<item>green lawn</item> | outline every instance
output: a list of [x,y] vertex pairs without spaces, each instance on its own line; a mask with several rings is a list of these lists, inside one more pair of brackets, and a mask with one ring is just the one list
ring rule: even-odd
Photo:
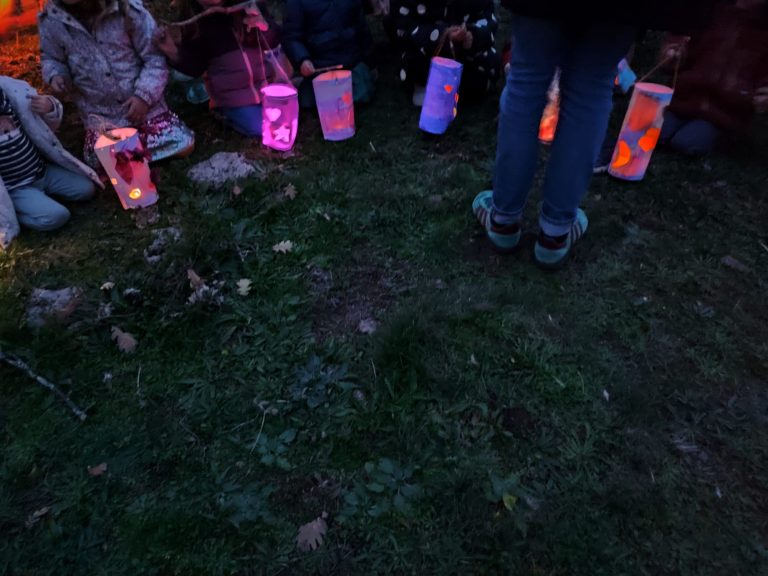
[[[0,348],[24,358],[35,370],[58,383],[89,415],[81,424],[58,400],[20,372],[0,365],[0,575],[330,574],[745,575],[768,574],[768,216],[765,121],[726,153],[691,162],[660,151],[641,184],[597,178],[584,204],[592,224],[571,265],[556,274],[535,269],[527,250],[513,258],[493,255],[469,212],[473,195],[489,184],[495,147],[496,104],[462,110],[456,124],[443,139],[428,139],[417,131],[418,112],[406,103],[385,66],[376,104],[357,111],[359,134],[349,142],[325,143],[314,114],[303,115],[295,156],[284,159],[220,127],[203,110],[173,102],[199,136],[194,156],[161,166],[159,222],[139,229],[110,189],[89,205],[74,207],[72,222],[55,234],[24,233],[0,259]],[[184,179],[187,168],[219,150],[242,151],[262,164],[266,178],[239,182],[243,193],[195,189]],[[82,302],[67,323],[32,332],[21,321],[32,288],[82,288]],[[154,229],[176,225],[184,234],[154,266],[143,259]],[[326,540],[314,553],[296,550],[298,527],[328,513]],[[222,281],[223,303],[188,304],[191,268],[210,285]],[[109,336],[115,325],[139,339],[135,354],[122,354]],[[34,61],[5,53],[3,59],[35,82]],[[77,152],[82,134],[72,122],[64,129],[65,142]],[[739,272],[720,263],[728,254],[750,268]],[[278,255],[271,246],[289,239],[294,251]],[[359,332],[359,321],[379,322],[373,335]],[[240,296],[235,282],[252,279],[251,293]],[[96,319],[102,303],[112,303],[112,317]],[[300,192],[293,201],[281,194],[289,183]],[[103,463],[108,471],[91,477],[87,467]],[[51,509],[35,522],[28,519],[44,506]]]

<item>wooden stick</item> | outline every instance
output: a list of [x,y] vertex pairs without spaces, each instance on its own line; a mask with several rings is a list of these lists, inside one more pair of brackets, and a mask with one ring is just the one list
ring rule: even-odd
[[314,74],[318,74],[326,72],[335,70],[339,70],[343,68],[343,65],[339,65],[329,66],[316,69],[315,68]]
[[0,351],[0,361],[5,363],[22,371],[39,384],[53,393],[66,404],[79,420],[85,421],[87,417],[86,413],[82,410],[74,403],[60,390],[52,382],[37,374],[23,361],[19,358],[13,355]]
[[161,23],[167,26],[183,27],[193,23],[207,16],[218,13],[227,14],[236,13],[254,5],[256,1],[252,0],[249,0],[235,5],[226,7],[222,6],[217,6],[209,8],[198,14],[186,20],[178,22],[172,22],[161,20]]

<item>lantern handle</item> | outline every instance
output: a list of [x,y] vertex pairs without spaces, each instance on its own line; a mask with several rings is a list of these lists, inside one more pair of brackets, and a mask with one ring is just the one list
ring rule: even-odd
[[[286,84],[291,84],[290,78],[283,67],[281,66],[277,57],[275,57],[273,53],[271,62]],[[262,70],[266,71],[264,56],[264,50],[262,46],[262,31],[258,28],[256,29],[257,35],[257,39],[259,50],[258,50],[261,61]],[[265,38],[264,41],[271,52],[273,50]]]
[[99,135],[103,135],[116,142],[122,139],[112,134],[111,131],[119,127],[112,123],[107,121],[103,116],[94,113],[90,113],[88,116],[88,125],[93,127]]
[[679,55],[670,55],[665,58],[658,63],[647,73],[637,80],[637,83],[644,82],[653,74],[668,63],[673,59],[677,59],[676,60],[673,76],[672,89],[674,90],[676,87],[681,59]]
[[[434,55],[435,58],[442,52],[443,48],[448,36],[448,27],[442,33],[439,39]],[[452,56],[453,56],[455,60],[455,52],[452,40],[449,43]]]

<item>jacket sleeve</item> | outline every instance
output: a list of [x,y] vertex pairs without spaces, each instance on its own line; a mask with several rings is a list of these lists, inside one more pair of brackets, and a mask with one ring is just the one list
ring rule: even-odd
[[39,29],[40,51],[41,64],[43,81],[47,84],[51,83],[54,76],[61,76],[68,79],[72,77],[71,76],[64,51],[64,39],[54,37],[51,24],[47,22],[48,17],[45,13],[41,13],[38,17]]
[[472,34],[472,45],[470,52],[476,53],[483,52],[494,46],[495,42],[495,37],[498,27],[493,0],[488,0],[482,9],[471,15],[466,27]]
[[[435,52],[441,36],[448,25],[442,19],[444,15],[430,8],[426,8],[416,0],[398,0],[392,4],[391,11],[398,37],[404,45],[408,45],[417,49],[430,56]],[[419,13],[419,7],[423,9]]]
[[164,55],[154,46],[153,36],[156,29],[156,24],[152,16],[138,3],[131,1],[128,7],[128,13],[132,21],[133,35],[133,47],[144,64],[134,86],[134,94],[146,102],[149,106],[153,106],[162,98],[168,79],[168,71]]
[[52,131],[57,131],[61,123],[63,116],[63,106],[58,99],[50,95],[44,96],[52,102],[53,107],[52,111],[41,116]]
[[290,60],[298,67],[304,60],[311,59],[310,53],[304,42],[304,37],[306,28],[305,19],[305,15],[302,4],[302,0],[287,0],[283,25],[283,46]]

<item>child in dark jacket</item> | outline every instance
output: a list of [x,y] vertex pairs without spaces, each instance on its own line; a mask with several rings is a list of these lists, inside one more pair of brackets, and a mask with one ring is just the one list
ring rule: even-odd
[[[711,152],[721,137],[740,133],[746,129],[755,111],[765,111],[768,97],[768,2],[764,0],[739,0],[718,3],[710,25],[693,34],[687,47],[683,49],[683,62],[672,102],[666,113],[660,142],[668,144],[675,150],[688,155],[699,155]],[[670,37],[667,49],[678,53],[683,43],[680,37]]]
[[498,26],[493,0],[393,0],[391,12],[396,30],[396,43],[400,57],[399,77],[406,89],[413,90],[413,103],[419,107],[423,100],[431,58],[438,55],[458,60],[464,65],[460,90],[462,96],[476,99],[486,94],[499,78],[500,58],[495,47],[495,36]]
[[371,34],[365,17],[363,0],[287,0],[284,22],[284,46],[286,53],[305,80],[300,87],[299,99],[303,107],[314,106],[314,97],[310,80],[319,69],[338,66],[352,71],[354,101],[367,103],[372,98],[374,88],[371,70],[367,64],[373,43]]
[[[189,76],[196,77],[205,74],[206,86],[210,99],[209,107],[220,114],[226,123],[241,134],[252,137],[261,135],[262,113],[260,89],[272,79],[276,72],[265,54],[279,44],[279,29],[270,16],[264,3],[259,2],[254,6],[232,14],[209,14],[182,28],[161,28],[156,36],[156,45],[166,56],[172,67]],[[185,18],[213,7],[235,3],[228,0],[192,0],[181,6],[180,17]]]

